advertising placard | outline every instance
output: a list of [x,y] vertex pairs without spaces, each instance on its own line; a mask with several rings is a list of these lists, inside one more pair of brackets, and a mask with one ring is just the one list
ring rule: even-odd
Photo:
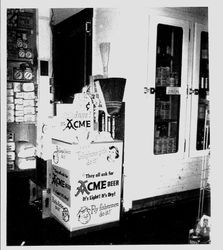
[[54,124],[52,132],[52,136],[60,136],[64,140],[72,140],[77,143],[78,143],[87,137],[89,132],[93,130],[93,104],[91,99],[88,95],[83,93],[78,93],[80,94],[75,94],[74,100],[72,104],[57,104],[57,115],[54,119]]
[[[52,196],[51,211],[54,216],[71,231],[99,225],[119,220],[120,212],[122,161],[122,142],[119,141],[115,142],[93,143],[84,147],[53,141],[54,150],[52,160]],[[66,210],[66,219],[64,220],[64,212]]]

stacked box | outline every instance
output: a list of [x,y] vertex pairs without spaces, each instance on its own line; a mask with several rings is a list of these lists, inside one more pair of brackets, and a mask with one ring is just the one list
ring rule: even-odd
[[7,121],[10,122],[36,122],[36,108],[35,87],[33,82],[27,82],[23,83],[19,82],[8,82],[7,89],[7,108],[8,106],[7,113]]
[[13,132],[9,131],[7,133],[7,169],[10,170],[14,170],[15,168],[15,136]]
[[32,169],[36,168],[36,150],[35,146],[31,143],[27,141],[16,141],[15,146],[15,154],[16,152],[15,159],[15,163],[17,168],[20,169]]
[[78,144],[74,144],[52,138],[52,167],[51,171],[52,175],[51,182],[51,214],[63,225],[67,228],[70,232],[97,226],[104,224],[118,221],[120,218],[120,213],[122,162],[122,149],[123,145],[121,141],[94,143],[82,147]]

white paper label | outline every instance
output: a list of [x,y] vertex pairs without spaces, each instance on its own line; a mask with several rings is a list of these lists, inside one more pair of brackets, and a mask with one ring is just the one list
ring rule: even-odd
[[181,93],[180,89],[181,91],[181,88],[179,87],[166,87],[166,94],[169,95],[180,95]]

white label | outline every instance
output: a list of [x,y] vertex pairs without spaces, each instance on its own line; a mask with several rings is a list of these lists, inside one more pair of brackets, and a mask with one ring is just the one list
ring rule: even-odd
[[181,91],[181,88],[179,87],[166,87],[166,94],[169,95],[180,95],[181,93],[180,89]]

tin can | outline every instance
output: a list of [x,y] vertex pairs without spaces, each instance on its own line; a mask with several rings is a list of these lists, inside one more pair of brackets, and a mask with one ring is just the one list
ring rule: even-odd
[[22,70],[18,68],[14,68],[13,71],[13,78],[16,80],[22,80],[23,76],[23,71]]
[[111,118],[109,115],[107,118],[107,131],[111,133]]
[[112,115],[111,120],[111,133],[113,140],[115,137],[115,125],[116,127],[115,122],[115,115]]
[[171,137],[172,149],[172,153],[175,153],[176,151],[176,138],[175,137]]
[[33,73],[31,69],[32,68],[26,68],[24,71],[23,75],[25,80],[31,80],[33,77]]
[[161,154],[162,152],[162,142],[161,138],[157,138],[155,139],[154,148],[154,153],[157,154]]
[[24,49],[22,48],[20,48],[18,54],[19,57],[21,58],[25,58],[25,56],[26,54]]
[[32,57],[32,51],[29,49],[27,49],[25,55],[25,56],[27,59],[31,59]]
[[161,148],[162,154],[166,154],[167,152],[167,138],[164,137],[160,140],[162,140],[162,150]]

